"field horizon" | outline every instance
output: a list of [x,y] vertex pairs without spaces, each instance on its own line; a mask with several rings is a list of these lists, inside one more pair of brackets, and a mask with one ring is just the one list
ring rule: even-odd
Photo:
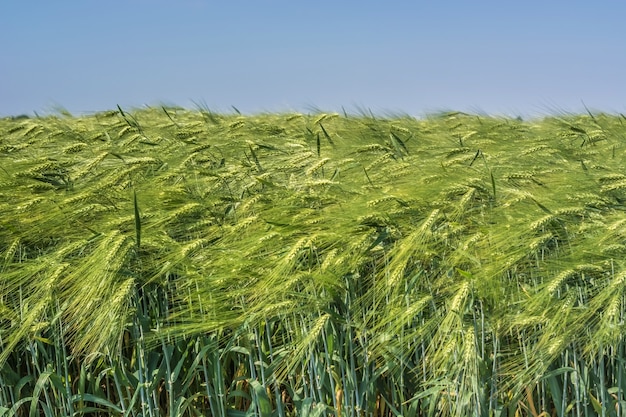
[[626,411],[626,356],[624,335],[626,308],[626,115],[605,113],[557,114],[528,119],[449,111],[417,118],[402,114],[340,113],[216,113],[201,105],[196,110],[163,106],[128,110],[120,108],[77,117],[60,109],[57,115],[0,117],[0,416],[26,415],[213,416],[219,417],[358,416],[622,416]]

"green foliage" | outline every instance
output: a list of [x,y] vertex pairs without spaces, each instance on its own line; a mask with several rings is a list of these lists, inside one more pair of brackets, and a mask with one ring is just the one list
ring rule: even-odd
[[202,107],[197,111],[169,108],[126,111],[119,109],[90,116],[0,120],[0,415],[102,415],[323,416],[405,416],[622,415],[626,385],[624,325],[626,276],[626,187],[624,118],[604,114],[554,117],[528,122],[448,112],[425,120],[324,114],[221,115]]

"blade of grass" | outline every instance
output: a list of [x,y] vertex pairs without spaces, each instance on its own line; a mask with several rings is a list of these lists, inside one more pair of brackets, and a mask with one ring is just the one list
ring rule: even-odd
[[136,191],[134,189],[133,193],[134,215],[135,226],[136,236],[136,245],[138,250],[140,249],[141,245],[141,220],[138,203]]

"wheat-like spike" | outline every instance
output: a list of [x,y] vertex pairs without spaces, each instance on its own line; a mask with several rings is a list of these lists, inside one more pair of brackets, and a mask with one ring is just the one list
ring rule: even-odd
[[485,238],[485,235],[481,232],[477,232],[466,240],[462,247],[461,247],[463,251],[467,251],[477,243]]
[[474,159],[475,154],[473,153],[464,153],[466,154],[461,154],[461,155],[446,161],[442,161],[441,165],[445,168],[455,165],[460,165],[458,164],[464,165],[469,164],[470,161]]
[[393,132],[394,131],[407,134],[411,134],[411,132],[408,128],[395,124],[391,123],[390,128]]
[[403,308],[402,313],[398,317],[395,330],[398,334],[402,329],[402,327],[406,326],[411,327],[415,321],[416,317],[425,310],[428,306],[432,305],[433,299],[431,295],[422,296],[422,297],[415,301],[412,301],[408,308]]
[[134,133],[124,140],[120,142],[119,146],[123,149],[124,149],[128,152],[138,150],[138,147],[135,146],[131,147],[129,146],[135,144],[135,142],[140,141],[146,137],[143,134],[139,133]]
[[334,119],[339,117],[339,114],[337,113],[333,113],[329,114],[323,113],[325,114],[321,114],[318,118],[315,119],[313,123],[316,124],[320,124],[322,121]]
[[323,158],[316,162],[310,167],[305,171],[306,175],[311,175],[320,169],[325,165],[332,159],[329,158]]
[[204,246],[208,241],[207,239],[196,239],[196,240],[183,246],[181,249],[181,254],[183,258],[185,258],[191,253],[196,251]]
[[530,192],[516,189],[508,189],[507,191],[514,196],[502,204],[503,208],[507,208],[526,200],[535,200],[535,196]]
[[256,186],[260,183],[264,185],[268,185],[273,186],[277,185],[273,182],[273,174],[270,172],[266,172],[256,175],[253,176],[253,177],[255,181],[243,186],[243,190],[247,190]]
[[457,206],[458,214],[461,215],[465,210],[470,201],[474,198],[476,193],[476,189],[474,188],[469,188],[459,201]]
[[532,252],[535,252],[545,246],[545,244],[555,238],[554,234],[550,233],[546,233],[534,239],[529,243],[529,247]]
[[328,179],[318,179],[312,180],[314,179],[309,179],[302,183],[301,184],[306,187],[316,188],[314,187],[327,186],[337,184],[337,183]]
[[19,172],[15,175],[18,177],[30,177],[37,176],[43,172],[55,170],[59,166],[54,162],[50,162],[48,161],[43,163],[36,165],[27,170]]
[[116,271],[125,262],[126,254],[132,245],[129,238],[122,234],[117,230],[108,236],[108,238],[103,241],[101,245],[102,250],[107,250],[106,254],[104,258],[104,264],[112,271]]
[[[388,285],[393,288],[401,282],[405,274],[407,266],[411,261],[413,255],[423,248],[423,244],[432,233],[431,228],[439,216],[440,210],[435,208],[431,213],[424,221],[421,226],[414,231],[399,243],[394,252],[393,258],[389,266],[389,270]],[[422,253],[422,256],[427,256],[427,253]]]
[[286,168],[291,169],[299,169],[308,163],[311,158],[312,160],[315,155],[312,151],[305,151],[295,155],[288,161],[289,163]]
[[128,133],[134,129],[130,126],[128,125],[123,126],[118,133],[118,138],[122,139],[121,138]]
[[97,214],[99,213],[112,211],[114,207],[107,206],[97,203],[91,203],[73,211],[72,214],[76,216],[89,215]]
[[356,220],[357,224],[376,225],[384,225],[388,223],[388,221],[386,218],[379,214],[366,214],[368,215],[359,216]]
[[[263,196],[259,194],[251,197],[241,204],[240,208],[240,212],[245,213],[253,209],[253,207],[259,203],[263,198]],[[253,182],[255,183],[250,183],[255,185],[259,183],[257,182]],[[257,178],[262,176],[265,174],[260,174]],[[244,186],[245,189],[248,186]]]
[[5,267],[14,257],[21,243],[21,239],[19,237],[15,239],[7,249],[4,255],[4,261]]
[[320,336],[330,318],[330,314],[326,313],[326,314],[319,316],[313,323],[305,333],[305,337],[299,342],[295,349],[288,355],[289,359],[281,364],[281,369],[278,369],[275,376],[277,381],[282,381],[286,379],[288,375],[293,372],[294,367],[301,361],[303,355],[309,350],[312,345]]
[[552,335],[554,336],[550,338],[550,342],[547,348],[547,352],[550,358],[557,354],[563,351],[563,347],[565,346],[565,340],[563,336],[561,335]]
[[547,225],[548,224],[558,220],[557,216],[553,214],[549,214],[545,215],[539,219],[533,222],[529,225],[529,229],[533,231],[537,231],[541,229]]
[[597,194],[591,193],[577,193],[572,196],[568,196],[567,199],[571,201],[578,201],[588,206],[604,206],[610,203],[609,201]]
[[40,321],[43,316],[45,311],[48,307],[49,298],[50,298],[49,294],[37,294],[38,296],[23,314],[20,318],[22,326],[19,327],[18,333],[5,344],[3,350],[0,350],[0,366],[4,366],[5,363],[15,347],[21,339],[27,336],[35,335],[40,331],[46,328],[48,324]]
[[106,141],[108,138],[107,134],[104,132],[97,132],[92,134],[87,138],[91,141],[95,141],[98,140],[102,141]]
[[357,153],[376,152],[383,152],[388,153],[391,151],[389,147],[379,144],[367,144],[369,145],[362,146],[357,149],[356,150]]
[[403,162],[405,163],[400,163],[383,167],[382,174],[384,174],[387,180],[394,180],[407,175],[414,173],[415,167],[411,164],[407,162]]
[[157,158],[151,157],[132,157],[130,158],[126,158],[125,160],[128,165],[151,165],[149,164],[156,165],[161,165],[162,161]]
[[490,187],[485,186],[483,180],[480,178],[470,178],[467,182],[467,186],[475,189],[479,192],[484,194],[488,194],[492,191]]
[[553,295],[560,286],[566,281],[570,278],[576,275],[578,273],[573,269],[568,269],[563,271],[554,278],[552,280],[547,288],[547,292],[552,295]]
[[28,189],[32,191],[34,193],[39,193],[58,189],[58,187],[52,184],[44,182],[33,184],[28,185]]
[[290,122],[297,119],[301,119],[304,118],[304,115],[300,113],[294,113],[288,116],[284,119],[288,122]]
[[98,165],[109,155],[109,151],[104,151],[99,154],[93,159],[87,163],[84,167],[74,174],[74,178],[80,179],[89,173],[92,169]]
[[64,199],[63,204],[65,207],[74,205],[75,204],[82,202],[91,198],[93,198],[93,194],[90,192],[94,190],[86,190],[85,192],[81,192]]
[[605,311],[604,312],[603,319],[610,324],[615,324],[619,322],[620,317],[622,310],[622,301],[623,297],[621,291],[614,295],[608,303]]
[[543,150],[552,150],[550,147],[544,144],[540,145],[538,145],[524,150],[520,153],[525,156],[534,153],[536,153]]
[[19,206],[16,207],[16,211],[19,212],[26,212],[32,209],[34,206],[39,204],[45,201],[44,197],[36,197],[32,199]]
[[613,253],[616,254],[620,254],[625,251],[626,251],[626,245],[622,244],[616,244],[609,244],[601,248],[601,252],[605,254],[609,254]]
[[67,262],[61,263],[56,264],[53,270],[49,274],[46,278],[47,284],[49,288],[57,288],[59,279],[69,268],[71,264]]
[[[34,136],[38,135],[36,134],[42,133],[43,129],[41,125],[35,124],[26,129],[23,133],[23,137]],[[35,134],[33,135],[31,135],[31,133],[38,129],[40,130]]]
[[462,360],[463,364],[472,364],[476,362],[477,356],[477,352],[476,348],[477,344],[475,332],[473,327],[469,326],[463,331],[463,358]]
[[329,251],[325,252],[324,257],[324,258],[320,267],[321,271],[323,272],[328,270],[334,262],[336,257],[338,253],[338,249],[334,248]]
[[461,313],[461,308],[464,306],[470,291],[470,283],[466,281],[462,283],[461,287],[457,291],[455,295],[450,304],[449,311],[459,314]]
[[30,122],[23,122],[25,123],[18,124],[14,126],[7,129],[7,134],[11,134],[17,132],[21,130],[26,129],[30,126]]
[[578,297],[579,296],[577,292],[573,291],[569,291],[566,295],[561,304],[560,309],[562,313],[563,314],[567,314],[575,303]]
[[10,152],[20,151],[25,149],[31,146],[31,143],[27,142],[22,142],[24,143],[15,144],[8,147]]
[[107,110],[109,111],[104,111],[96,113],[95,116],[98,118],[111,118],[116,116],[119,114],[119,110]]
[[510,173],[506,175],[505,175],[504,179],[507,180],[512,180],[521,179],[532,180],[536,174],[532,172],[516,172],[514,173]]
[[369,207],[374,207],[383,203],[390,202],[397,202],[398,198],[392,195],[388,195],[377,199],[368,201],[366,204]]
[[259,242],[265,242],[276,238],[280,238],[280,233],[276,232],[271,232],[259,238]]
[[[126,325],[132,294],[136,285],[134,279],[129,278],[118,284],[111,282],[106,291],[107,310],[111,315],[93,314],[86,314],[76,317],[72,327],[75,332],[70,334],[74,352],[86,354],[91,352],[114,351],[120,349],[121,339],[118,335]],[[73,308],[88,311],[88,305],[77,303]],[[91,298],[96,294],[89,294]]]
[[385,163],[393,158],[393,155],[390,153],[385,153],[379,157],[375,159],[375,160],[365,167],[366,171],[370,172],[373,168],[377,166]]
[[181,161],[177,168],[178,170],[182,172],[189,168],[187,167],[197,161],[197,154],[193,153],[192,153],[185,158]]
[[579,264],[575,266],[575,270],[578,272],[590,272],[601,273],[605,270],[602,266],[591,264]]
[[607,185],[605,185],[601,187],[601,191],[604,192],[614,191],[626,189],[626,179],[622,181],[617,182]]
[[88,147],[89,146],[85,143],[80,142],[63,148],[62,152],[67,154],[71,154],[80,152]]
[[180,130],[175,133],[175,137],[180,140],[191,139],[204,133],[204,130],[200,129],[191,129],[187,128],[189,129]]
[[626,179],[626,175],[617,173],[613,173],[611,174],[605,175],[599,178],[598,179],[600,183],[612,182],[619,181]]
[[[336,161],[336,167],[338,168],[342,168],[347,166],[348,165],[353,165],[351,166],[356,167],[358,166],[358,162],[355,159],[351,158],[347,158]],[[349,169],[351,167],[349,167],[345,169]]]
[[607,226],[607,229],[611,231],[620,231],[620,232],[625,229],[626,229],[626,218],[622,219],[620,219]]
[[478,131],[473,130],[466,133],[461,136],[461,140],[463,143],[468,139],[479,133]]
[[191,121],[193,122],[188,122],[183,125],[184,127],[184,129],[193,130],[203,130],[204,123],[200,121]]
[[537,326],[541,325],[545,325],[549,320],[548,318],[542,315],[535,315],[537,316],[532,316],[516,317],[514,320],[514,326],[520,327],[520,328]]
[[240,233],[258,220],[258,216],[254,215],[243,219],[239,220],[239,222],[232,228],[233,232]]
[[463,147],[459,148],[456,148],[448,152],[447,151],[446,157],[450,157],[461,154],[465,154],[470,152],[474,152],[476,151],[468,147]]
[[453,185],[451,186],[446,188],[441,191],[441,194],[445,200],[452,200],[456,199],[457,196],[466,194],[470,188],[466,185]]
[[245,126],[246,123],[242,120],[238,120],[229,124],[228,126],[230,130],[234,130],[239,129]]
[[132,173],[139,170],[142,167],[139,165],[131,165],[124,169],[117,171],[112,172],[111,174],[106,177],[95,186],[94,192],[98,192],[110,189],[113,187],[121,187],[123,190],[128,183],[129,185],[129,180]]
[[205,143],[207,144],[200,145],[193,148],[190,151],[192,154],[201,152],[202,151],[210,148],[214,146],[214,145],[210,143]]
[[[450,336],[445,340],[445,344],[441,347],[440,351],[437,356],[439,358],[439,362],[452,362],[456,356],[457,351],[458,347],[458,340],[454,337]],[[455,389],[452,389],[452,394],[456,395]],[[437,366],[436,369],[442,369],[442,366]]]
[[439,216],[440,212],[440,209],[434,209],[429,216],[425,220],[420,227],[419,230],[422,233],[431,232],[432,227],[435,222]]
[[110,302],[114,307],[118,308],[122,308],[130,302],[130,298],[132,291],[135,287],[135,283],[134,279],[130,278],[121,283],[118,287],[117,290],[113,291],[112,295]]
[[174,221],[181,217],[195,212],[202,209],[204,207],[199,203],[188,203],[169,214],[167,218],[168,221]]
[[604,131],[600,130],[595,130],[591,131],[587,131],[587,139],[589,144],[592,145],[600,141],[603,141],[608,139],[608,138]]
[[421,181],[424,184],[430,184],[432,183],[441,181],[443,178],[443,176],[439,174],[435,174],[433,175],[429,175],[422,178]]

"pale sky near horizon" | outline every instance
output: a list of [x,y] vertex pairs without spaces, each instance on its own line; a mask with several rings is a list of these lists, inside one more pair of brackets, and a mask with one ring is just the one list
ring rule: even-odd
[[120,107],[127,108],[164,104],[193,108],[199,104],[220,112],[233,112],[231,105],[246,113],[325,110],[330,111],[369,109],[376,113],[406,113],[417,116],[446,109],[505,115],[526,115],[584,111],[585,105],[592,110],[626,114],[626,1],[459,1],[363,1],[124,0],[3,0],[0,4],[0,116],[51,112],[62,107],[76,115]]

